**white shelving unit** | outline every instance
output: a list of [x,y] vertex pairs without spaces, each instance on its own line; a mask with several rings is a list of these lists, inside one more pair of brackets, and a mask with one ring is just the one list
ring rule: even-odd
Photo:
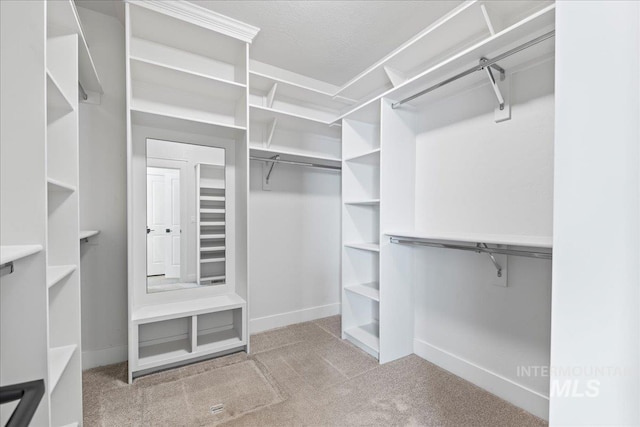
[[380,136],[379,111],[375,112],[363,121],[347,119],[342,121],[343,158],[342,167],[343,174],[342,185],[343,204],[342,211],[343,264],[342,277],[342,336],[376,358],[380,358],[380,351],[378,327],[380,307],[379,273],[380,231]]
[[[197,358],[248,349],[247,322],[248,280],[248,232],[249,140],[248,45],[259,30],[228,18],[189,2],[133,1],[125,3],[126,23],[128,144],[131,168],[129,172],[130,239],[129,254],[129,379],[178,363],[183,364]],[[144,224],[146,217],[145,190],[136,184],[146,176],[146,138],[223,148],[225,161],[219,165],[201,163],[195,166],[195,203],[195,280],[200,286],[175,292],[146,293],[146,240]]]
[[10,245],[4,246],[0,246],[0,265],[4,265],[18,260],[25,257],[38,253],[43,249],[41,245]]

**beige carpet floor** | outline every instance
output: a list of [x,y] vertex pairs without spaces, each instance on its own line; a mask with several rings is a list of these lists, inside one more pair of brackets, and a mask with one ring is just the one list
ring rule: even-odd
[[[127,368],[125,363],[92,369],[83,373],[84,426],[206,426],[217,425],[240,426],[389,426],[398,425],[449,426],[545,426],[545,422],[483,390],[414,355],[383,365],[359,349],[340,338],[340,316],[336,316],[261,333],[251,337],[252,356],[239,353],[139,378],[131,386],[126,383]],[[212,407],[221,404],[222,410],[212,411]]]

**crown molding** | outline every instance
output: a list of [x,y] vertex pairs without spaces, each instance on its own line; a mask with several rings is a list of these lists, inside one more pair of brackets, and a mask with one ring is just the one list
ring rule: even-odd
[[170,0],[126,0],[127,3],[142,7],[177,18],[182,20],[217,32],[240,40],[251,44],[253,39],[261,29],[210,10],[195,4],[188,1]]

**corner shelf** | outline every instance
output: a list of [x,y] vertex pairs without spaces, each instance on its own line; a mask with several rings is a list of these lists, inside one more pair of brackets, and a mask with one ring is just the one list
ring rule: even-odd
[[61,265],[59,266],[51,266],[47,267],[47,287],[50,288],[52,287],[74,272],[78,268],[74,265]]
[[371,323],[348,329],[343,332],[347,335],[365,346],[365,350],[369,350],[368,352],[378,358],[379,348],[379,324],[376,320]]
[[377,282],[373,282],[369,283],[347,286],[344,288],[345,290],[365,297],[370,299],[374,301],[380,301],[380,297],[379,290]]
[[67,345],[69,346],[54,347],[49,350],[49,382],[48,387],[50,395],[54,391],[59,381],[73,356],[77,348],[77,345]]
[[350,248],[369,251],[375,252],[379,252],[380,251],[380,247],[378,243],[345,243],[344,246]]
[[271,122],[273,119],[277,119],[278,127],[294,131],[312,133],[334,138],[340,138],[340,127],[330,125],[334,122],[321,120],[313,117],[287,112],[271,108],[250,104],[250,117],[252,122],[267,123]]
[[65,192],[72,193],[76,191],[75,187],[69,184],[67,184],[59,180],[57,180],[52,178],[48,178],[47,181],[48,187],[48,191],[59,192]]
[[381,150],[382,149],[378,148],[353,156],[344,159],[345,162],[350,162],[368,164],[379,164],[380,158],[380,154]]
[[[61,115],[74,111],[73,104],[67,95],[63,91],[60,84],[56,80],[49,70],[46,70],[47,84],[47,109],[54,109],[63,113]],[[48,118],[51,115],[49,111]]]
[[4,265],[18,260],[25,257],[35,254],[43,250],[43,245],[2,245],[0,248],[0,265]]

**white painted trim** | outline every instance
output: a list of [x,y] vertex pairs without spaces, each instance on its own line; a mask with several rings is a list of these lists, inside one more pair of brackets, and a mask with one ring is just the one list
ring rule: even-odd
[[251,334],[253,334],[272,329],[287,326],[293,324],[314,320],[325,317],[336,315],[340,313],[341,307],[340,302],[328,305],[312,307],[304,309],[283,313],[252,319],[250,319],[250,328]]
[[82,352],[82,369],[85,370],[93,368],[127,361],[128,356],[127,345],[112,347],[99,350],[86,350]]
[[218,13],[188,1],[164,0],[125,0],[129,3],[171,16],[240,40],[251,44],[253,39],[261,29]]
[[538,417],[548,421],[549,417],[549,397],[524,386],[451,353],[418,339],[414,339],[414,353],[420,357],[474,384]]

